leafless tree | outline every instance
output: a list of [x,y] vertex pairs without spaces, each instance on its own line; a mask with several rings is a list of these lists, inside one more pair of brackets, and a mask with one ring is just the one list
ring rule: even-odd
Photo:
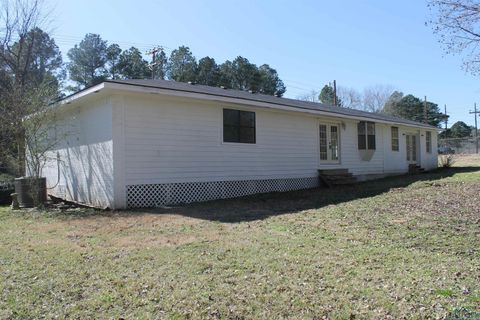
[[26,85],[28,74],[28,66],[30,65],[33,54],[32,50],[34,45],[35,39],[27,39],[28,33],[35,28],[45,26],[49,15],[44,8],[43,1],[39,0],[1,0],[0,19],[0,62],[14,77],[14,84],[22,87]]
[[[28,140],[26,124],[23,120],[30,114],[39,112],[56,96],[51,91],[46,89],[46,84],[29,83],[29,66],[33,58],[33,51],[34,39],[28,39],[28,33],[33,29],[44,25],[47,21],[49,14],[45,12],[42,0],[0,0],[0,83],[0,130],[2,134],[2,140],[10,138],[9,144],[13,141],[16,147],[2,145],[2,151],[15,149],[17,155],[9,157],[16,160],[16,175],[25,175],[25,144]],[[47,98],[46,94],[51,94]]]
[[362,95],[356,89],[339,86],[337,89],[337,95],[342,102],[342,106],[348,108],[356,109],[360,109],[362,105]]
[[387,85],[374,85],[376,86],[371,86],[364,89],[363,96],[363,100],[362,104],[365,111],[374,112],[381,112],[389,98],[394,91],[394,87]]
[[434,33],[439,36],[439,42],[443,45],[444,49],[447,54],[463,54],[463,65],[465,70],[473,74],[480,74],[480,54],[479,50],[480,38],[480,5],[479,1],[471,0],[432,0],[427,3],[431,10],[432,18],[426,23],[432,26]]
[[297,100],[299,100],[311,102],[319,102],[318,98],[320,92],[312,89],[310,92],[304,95],[297,96]]

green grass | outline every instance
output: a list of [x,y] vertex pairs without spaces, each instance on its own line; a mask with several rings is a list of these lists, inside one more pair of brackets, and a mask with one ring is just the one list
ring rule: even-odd
[[255,318],[332,319],[438,319],[479,319],[480,308],[480,158],[458,158],[457,167],[423,175],[398,177],[333,189],[320,189],[213,202],[169,209],[126,212],[102,212],[87,210],[68,212],[11,211],[6,207],[0,208],[0,318],[144,318],[195,319],[200,318],[247,319]]

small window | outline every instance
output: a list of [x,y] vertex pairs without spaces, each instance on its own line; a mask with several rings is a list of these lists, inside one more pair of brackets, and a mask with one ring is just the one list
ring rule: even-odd
[[358,149],[361,150],[375,150],[376,148],[375,128],[375,124],[372,122],[370,122],[363,121],[358,123],[357,127],[358,131]]
[[254,112],[243,111],[230,109],[223,109],[223,142],[244,143],[248,143],[252,144],[256,143],[255,116]]
[[320,125],[319,128],[320,149],[320,160],[327,160],[328,158],[328,151],[327,137],[327,126],[325,125]]
[[391,143],[392,151],[399,151],[399,131],[398,127],[391,127]]
[[431,133],[432,132],[428,131],[426,133],[426,149],[427,153],[431,153],[432,152],[432,148]]

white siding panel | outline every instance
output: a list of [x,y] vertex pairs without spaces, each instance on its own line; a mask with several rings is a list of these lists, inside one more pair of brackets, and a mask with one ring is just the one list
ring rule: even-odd
[[414,129],[406,127],[398,126],[399,130],[399,151],[392,151],[391,140],[391,126],[385,126],[385,141],[384,145],[385,151],[385,171],[388,173],[403,173],[408,172],[408,167],[409,165],[406,159],[406,133],[414,133],[418,131]]
[[181,182],[231,180],[269,179],[295,177],[311,177],[316,175],[318,167],[317,146],[317,119],[303,115],[289,114],[258,109],[248,109],[256,112],[256,144],[223,143],[223,108],[239,108],[231,105],[208,104],[190,101],[155,99],[148,99],[137,97],[126,97],[125,154],[126,184],[166,183]]
[[341,164],[339,167],[348,169],[355,175],[381,174],[384,172],[383,165],[383,152],[384,130],[382,125],[376,124],[375,126],[376,142],[376,149],[373,154],[373,157],[369,160],[362,160],[358,149],[357,122],[355,121],[348,120],[342,122],[345,123],[345,128],[342,128],[340,132],[341,136]]
[[[99,207],[113,207],[113,166],[112,143],[112,112],[108,100],[104,98],[77,108],[73,111],[64,112],[57,123],[57,134],[64,137],[55,150],[50,150],[50,160],[46,165],[42,174],[47,178],[47,186],[51,188],[48,192],[53,195],[71,201]],[[55,160],[58,153],[60,161]]]
[[422,157],[422,161],[421,165],[427,170],[432,170],[438,168],[438,147],[437,134],[434,130],[430,130],[432,139],[431,144],[431,151],[430,153],[426,152],[426,131],[422,131],[423,138],[422,140],[423,144],[422,145],[423,149]]
[[[357,144],[357,122],[352,120],[338,119],[321,119],[315,116],[227,105],[212,102],[208,104],[191,100],[170,99],[139,96],[125,96],[125,185],[205,181],[267,179],[317,176],[318,168],[347,168],[353,173],[359,175],[384,173],[384,153],[383,149],[385,129],[382,125],[376,125],[377,150],[369,161],[363,161],[360,156]],[[245,109],[256,112],[256,144],[223,143],[223,108]],[[339,164],[319,165],[318,132],[318,123],[323,120],[330,122],[344,123],[340,127],[341,160]]]

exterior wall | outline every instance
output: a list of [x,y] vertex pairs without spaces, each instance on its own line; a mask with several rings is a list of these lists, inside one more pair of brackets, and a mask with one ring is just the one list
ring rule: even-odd
[[399,128],[399,151],[392,151],[391,144],[391,126],[385,126],[384,145],[385,162],[384,163],[385,173],[397,173],[399,174],[407,172],[409,164],[406,160],[407,156],[406,151],[406,134],[415,134],[417,138],[417,164],[427,170],[432,170],[438,167],[437,140],[437,132],[434,130],[430,130],[432,138],[432,149],[430,153],[426,153],[426,129],[421,129],[403,126],[395,126]]
[[[345,124],[345,128],[340,131],[341,135],[341,144],[340,165],[331,165],[332,168],[341,168],[348,169],[355,176],[384,174],[384,170],[383,166],[384,160],[383,146],[384,140],[384,127],[380,124],[376,123],[375,127],[376,145],[376,150],[374,150],[371,158],[367,160],[362,159],[361,153],[358,149],[358,144],[357,127],[358,121],[352,120],[342,120]],[[327,168],[329,167],[324,165],[323,167]]]
[[[296,114],[286,115],[281,113],[224,105],[209,104],[185,100],[147,99],[136,97],[125,97],[125,172],[127,185],[138,184],[207,181],[264,179],[315,176],[318,163],[317,148],[317,119]],[[257,144],[223,143],[223,120],[222,107],[237,108],[256,111]]]
[[426,152],[426,130],[421,130],[421,135],[420,139],[421,141],[422,151],[421,166],[427,170],[432,170],[438,168],[438,136],[436,130],[430,130],[432,139],[431,146],[431,152],[429,153]]
[[[150,94],[116,93],[108,97],[84,100],[83,104],[65,108],[59,117],[56,135],[65,135],[65,139],[50,154],[51,159],[43,170],[51,194],[65,199],[99,207],[121,208],[140,206],[151,206],[234,197],[263,192],[283,191],[314,187],[318,185],[318,169],[328,169],[345,168],[360,178],[407,173],[405,133],[416,133],[418,140],[418,164],[427,169],[437,168],[437,134],[432,130],[432,153],[426,154],[425,130],[399,125],[399,151],[391,151],[391,125],[376,123],[376,150],[366,159],[357,146],[357,120],[321,116],[218,102]],[[223,143],[223,108],[231,108],[256,112],[256,144]],[[337,164],[326,164],[320,161],[319,148],[319,123],[338,124],[340,136],[340,158]]]
[[[381,123],[376,125],[376,150],[369,161],[362,160],[357,145],[357,121],[344,119],[319,117],[289,112],[185,99],[130,94],[124,96],[114,107],[121,115],[123,129],[119,130],[123,140],[123,160],[121,165],[124,169],[123,186],[130,198],[119,201],[117,207],[130,206],[153,205],[156,200],[146,199],[137,203],[133,200],[149,194],[158,199],[160,205],[177,202],[188,202],[249,194],[258,192],[283,191],[305,187],[315,187],[318,183],[318,169],[348,168],[354,175],[384,175],[384,149],[386,129]],[[256,144],[223,143],[223,108],[232,108],[256,112]],[[320,164],[318,126],[320,122],[337,123],[340,129],[340,164]],[[212,188],[224,190],[217,194],[203,195],[196,198],[180,196],[175,198],[174,192],[194,192],[211,193]],[[250,189],[243,192],[229,191],[225,181],[236,182],[236,188]],[[119,184],[119,194],[123,189]],[[115,134],[114,145],[118,139]]]
[[403,173],[408,172],[409,163],[407,162],[406,145],[406,134],[409,133],[409,134],[413,133],[418,136],[418,129],[401,126],[395,126],[399,128],[399,151],[392,151],[391,134],[391,126],[385,126],[385,137],[384,150],[385,158],[384,167],[386,173],[399,174]]
[[112,208],[114,203],[113,186],[112,119],[112,110],[108,98],[101,98],[73,108],[64,105],[65,110],[59,114],[55,134],[59,137],[59,142],[55,149],[50,151],[49,155],[50,159],[45,166],[42,172],[47,179],[47,185],[49,194],[71,201],[98,207],[108,207]]
[[[223,107],[239,108],[245,110],[254,110],[250,108],[214,103],[206,103],[192,100],[160,98],[156,96],[127,95],[123,98],[124,144],[124,188],[129,190],[128,195],[138,191],[141,195],[152,194],[159,199],[158,205],[173,203],[225,198],[263,192],[292,190],[317,186],[318,148],[317,119],[297,114],[256,110],[256,144],[223,143]],[[180,192],[193,192],[190,188],[201,194],[194,197],[174,194]],[[146,200],[134,206],[151,206],[151,200]],[[114,106],[114,110],[122,110],[120,106]],[[123,205],[128,206],[125,198]]]

